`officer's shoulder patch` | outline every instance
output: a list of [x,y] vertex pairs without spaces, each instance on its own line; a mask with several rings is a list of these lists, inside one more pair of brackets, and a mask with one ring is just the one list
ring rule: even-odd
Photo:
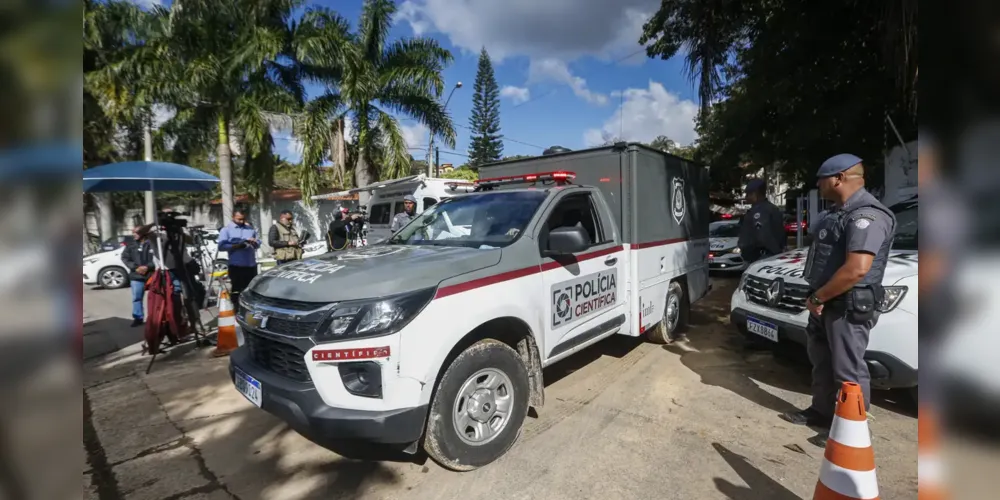
[[854,220],[854,226],[859,229],[863,230],[869,227],[871,220],[865,217],[859,217]]

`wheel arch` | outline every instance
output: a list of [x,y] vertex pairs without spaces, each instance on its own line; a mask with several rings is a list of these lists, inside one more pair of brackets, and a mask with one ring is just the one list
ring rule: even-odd
[[434,385],[430,396],[432,401],[445,371],[458,356],[470,346],[482,340],[493,339],[502,342],[517,351],[521,357],[528,372],[530,389],[529,400],[529,406],[540,407],[544,405],[544,387],[540,352],[532,328],[523,320],[513,316],[501,316],[489,320],[475,327],[461,338],[447,354],[434,377]]

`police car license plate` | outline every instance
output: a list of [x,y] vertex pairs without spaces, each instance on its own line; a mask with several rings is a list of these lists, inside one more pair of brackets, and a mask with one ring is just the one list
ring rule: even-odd
[[756,319],[757,318],[747,317],[747,327],[748,331],[768,339],[774,342],[778,342],[778,330],[776,325]]
[[235,385],[238,391],[242,394],[252,403],[258,407],[262,405],[262,388],[259,381],[238,369],[235,369]]

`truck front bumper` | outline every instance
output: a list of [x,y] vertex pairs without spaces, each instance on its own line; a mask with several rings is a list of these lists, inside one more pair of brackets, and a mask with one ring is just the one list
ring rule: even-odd
[[229,369],[231,380],[235,381],[235,368],[261,382],[261,408],[285,421],[296,431],[306,436],[320,440],[354,440],[390,444],[408,444],[419,440],[422,435],[428,408],[424,406],[383,411],[367,411],[332,407],[325,403],[312,383],[292,380],[264,369],[254,363],[247,347],[243,346],[231,353]]
[[[868,350],[864,357],[870,373],[872,387],[880,389],[910,388],[917,386],[917,369],[910,366],[894,355],[884,352]],[[773,324],[777,327],[779,341],[786,340],[805,346],[807,342],[807,332],[805,327],[790,322],[774,319],[767,316],[737,307],[731,311],[730,320],[740,333],[749,338],[760,338],[747,330],[747,315]],[[767,342],[766,338],[761,340]]]

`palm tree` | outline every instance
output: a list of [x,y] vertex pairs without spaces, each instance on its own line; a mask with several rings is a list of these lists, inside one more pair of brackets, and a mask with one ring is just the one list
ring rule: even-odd
[[[159,94],[171,96],[178,113],[162,127],[177,137],[178,144],[190,149],[196,149],[214,144],[221,182],[224,220],[231,218],[233,207],[233,145],[239,145],[247,159],[256,159],[271,154],[271,129],[287,119],[287,115],[301,109],[304,93],[298,68],[294,61],[292,11],[301,4],[301,0],[246,0],[239,2],[224,0],[176,0],[169,9],[167,27],[155,38],[145,40],[129,60],[133,65],[158,76]],[[267,163],[254,160],[245,163],[253,168],[266,168]],[[271,186],[257,185],[268,192]],[[268,224],[270,219],[262,219],[262,224]],[[266,172],[256,178],[267,178]]]
[[677,54],[682,48],[686,50],[686,74],[697,85],[700,104],[699,120],[706,119],[711,105],[723,83],[721,69],[725,67],[736,43],[741,39],[743,32],[741,2],[737,0],[664,0],[659,10],[645,23],[639,43],[647,46],[648,57],[658,57],[665,60]]
[[[324,33],[324,43],[301,43],[296,53],[303,65],[303,73],[326,85],[326,92],[309,103],[296,131],[304,142],[303,165],[307,170],[315,168],[330,148],[326,139],[330,136],[331,124],[349,117],[353,123],[352,144],[347,155],[357,186],[364,186],[375,180],[409,175],[410,161],[407,145],[394,114],[404,115],[426,126],[449,147],[454,147],[455,135],[453,124],[439,98],[444,88],[442,72],[453,56],[435,41],[422,38],[405,38],[389,43],[388,37],[396,7],[392,0],[365,0],[357,33],[350,33],[345,19],[325,9],[314,9],[304,16],[300,30],[309,33]],[[361,204],[367,204],[367,194],[362,193]]]

